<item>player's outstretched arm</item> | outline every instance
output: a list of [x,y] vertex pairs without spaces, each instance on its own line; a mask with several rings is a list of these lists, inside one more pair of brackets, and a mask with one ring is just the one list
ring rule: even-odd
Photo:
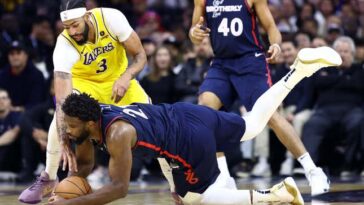
[[64,171],[68,163],[69,171],[78,171],[77,168],[76,158],[73,152],[70,147],[69,139],[66,133],[66,126],[64,122],[64,113],[61,108],[63,103],[68,95],[72,93],[72,77],[70,73],[63,72],[59,71],[54,71],[54,82],[56,102],[56,116],[57,132],[60,139],[61,145],[63,150],[62,154],[63,160],[63,169]]
[[210,29],[205,27],[204,25],[205,21],[203,16],[204,16],[205,3],[204,0],[194,0],[194,8],[192,20],[192,24],[189,33],[189,37],[191,40],[193,44],[200,44],[204,38],[209,37]]
[[279,44],[281,43],[282,39],[281,35],[275,23],[272,15],[269,9],[268,5],[267,0],[253,0],[253,5],[254,9],[256,12],[260,22],[265,31],[267,32],[269,40],[271,46],[269,48],[268,53],[270,56],[266,59],[270,63],[274,63],[277,61],[281,51]]

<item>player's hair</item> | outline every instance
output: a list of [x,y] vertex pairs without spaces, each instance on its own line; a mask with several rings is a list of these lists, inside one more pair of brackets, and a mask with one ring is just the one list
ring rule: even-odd
[[72,9],[81,8],[86,7],[85,0],[61,0],[60,9],[60,11],[64,11]]
[[62,109],[65,114],[71,117],[76,117],[83,121],[95,121],[95,122],[99,120],[101,115],[101,109],[98,103],[98,101],[93,98],[89,95],[85,93],[78,94],[74,93],[71,93],[66,99],[63,105],[62,104]]

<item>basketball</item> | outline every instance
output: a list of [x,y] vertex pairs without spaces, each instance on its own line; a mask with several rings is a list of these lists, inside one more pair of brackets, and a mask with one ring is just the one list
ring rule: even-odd
[[72,176],[66,178],[59,183],[56,187],[54,191],[54,194],[59,196],[65,199],[70,199],[75,198],[92,193],[92,189],[91,187],[85,178],[80,177],[76,176]]

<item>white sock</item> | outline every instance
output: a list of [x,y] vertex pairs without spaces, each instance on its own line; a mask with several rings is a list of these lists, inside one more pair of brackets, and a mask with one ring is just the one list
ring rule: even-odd
[[307,151],[306,153],[302,155],[297,159],[300,163],[304,169],[305,171],[305,173],[307,173],[313,169],[317,167],[316,166],[311,157],[309,153]]
[[217,157],[217,159],[218,167],[222,175],[227,176],[231,177],[230,176],[230,172],[229,172],[227,163],[226,158],[225,156],[219,156],[221,157]]
[[61,154],[60,142],[59,142],[57,130],[56,125],[55,114],[54,117],[50,126],[48,133],[47,151],[46,160],[46,166],[45,171],[48,173],[50,180],[55,180],[57,177],[57,173],[59,166]]

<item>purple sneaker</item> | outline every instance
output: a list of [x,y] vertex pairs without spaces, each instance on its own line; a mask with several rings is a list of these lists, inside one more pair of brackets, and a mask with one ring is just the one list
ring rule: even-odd
[[55,186],[58,182],[58,180],[51,180],[50,181],[49,176],[44,170],[39,177],[38,176],[36,182],[29,187],[21,193],[18,199],[20,202],[30,204],[36,204],[42,201],[42,198],[45,197],[50,196]]

